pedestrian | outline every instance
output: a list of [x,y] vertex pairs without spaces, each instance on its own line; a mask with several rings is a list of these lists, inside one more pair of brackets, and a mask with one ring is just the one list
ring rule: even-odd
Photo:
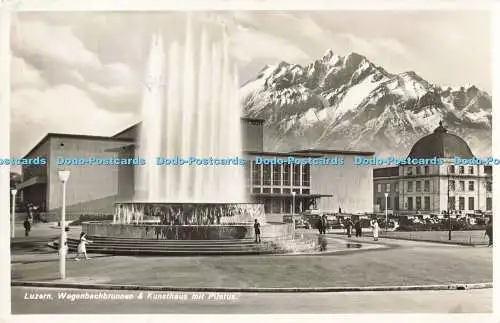
[[33,217],[33,213],[32,204],[30,203],[27,204],[27,209],[28,219],[33,220],[35,224],[35,222]]
[[347,233],[348,238],[351,238],[352,234],[353,224],[351,219],[349,219],[351,218],[347,219],[346,223],[346,227]]
[[259,224],[258,219],[255,219],[254,226],[255,237],[255,241],[256,243],[260,243],[261,242],[261,238],[260,223]]
[[323,222],[321,216],[320,216],[317,221],[317,227],[320,235],[321,234],[323,233]]
[[326,230],[328,229],[328,220],[326,215],[323,215],[322,218],[322,223],[323,233],[326,234]]
[[25,232],[25,236],[28,237],[29,235],[29,233],[31,229],[31,224],[28,218],[26,218],[26,221],[25,219],[23,226],[24,224]]
[[362,235],[362,229],[360,220],[357,220],[355,223],[355,236],[357,237],[361,237]]
[[80,240],[77,249],[77,254],[75,258],[75,261],[78,261],[80,255],[83,255],[87,260],[90,259],[87,255],[86,248],[86,244],[94,242],[92,241],[88,240],[87,241],[85,232],[81,232],[80,236]]
[[485,235],[487,235],[489,240],[488,245],[488,247],[492,247],[493,245],[493,232],[492,219],[490,219],[486,228]]
[[160,226],[156,226],[155,228],[155,232],[156,238],[158,241],[161,234],[161,228]]
[[379,226],[377,220],[373,220],[372,224],[372,228],[373,236],[374,241],[378,241],[379,231]]

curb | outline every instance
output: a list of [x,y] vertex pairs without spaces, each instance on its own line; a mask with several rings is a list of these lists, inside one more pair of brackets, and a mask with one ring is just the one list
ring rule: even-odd
[[[483,246],[487,246],[487,243],[471,243],[455,241],[444,241],[425,239],[414,239],[403,237],[398,237],[379,235],[379,239],[401,240],[406,241],[422,242],[431,243],[441,244],[452,245],[466,246],[473,247]],[[344,234],[336,233],[331,233],[334,235],[338,236],[342,236]]]
[[455,241],[457,242],[449,241],[442,241],[426,239],[415,239],[400,237],[379,236],[379,238],[382,238],[396,240],[401,240],[410,241],[421,242],[434,243],[450,245],[468,246],[470,247],[487,246],[487,243],[473,243],[461,242]]
[[29,287],[52,288],[86,289],[103,290],[151,291],[188,292],[230,292],[253,293],[289,293],[300,292],[304,293],[335,292],[360,292],[383,291],[428,291],[451,290],[465,290],[493,288],[493,283],[452,284],[450,285],[427,285],[405,286],[386,286],[352,287],[343,287],[293,288],[235,288],[213,287],[181,287],[159,286],[126,285],[98,284],[85,284],[75,283],[53,282],[19,281],[11,281],[11,287]]

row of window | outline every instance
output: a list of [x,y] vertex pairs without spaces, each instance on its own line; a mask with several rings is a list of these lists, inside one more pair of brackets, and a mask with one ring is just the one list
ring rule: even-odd
[[[422,197],[407,197],[406,202],[405,208],[408,210],[420,210],[431,211],[431,199],[429,196],[425,196],[422,201]],[[457,204],[456,206],[457,197],[449,197],[448,202],[448,208],[451,210],[457,210]],[[475,201],[474,197],[468,197],[468,204],[467,206],[468,210],[473,211],[476,209]],[[458,210],[465,210],[465,197],[458,197]],[[491,212],[492,208],[492,198],[487,196],[486,201],[486,210]],[[377,204],[380,206],[382,210],[385,209],[385,203],[383,198],[377,198]],[[394,209],[399,211],[399,198],[395,196],[394,201]],[[387,200],[387,209],[391,209],[391,200],[389,197]]]
[[[430,174],[430,170],[429,166],[419,166],[411,167],[411,166],[407,168],[407,175],[411,176],[412,175]],[[415,168],[415,172],[414,174],[414,170]]]
[[[430,167],[428,166],[411,166],[407,168],[407,175],[411,176],[414,175],[419,175],[423,174],[425,175],[430,174]],[[458,170],[457,172],[457,167],[454,165],[450,165],[449,168],[449,174],[466,174],[465,170],[465,166],[458,166]],[[475,175],[475,170],[474,172],[475,167],[473,166],[468,166],[467,169],[468,170],[467,174],[471,175]],[[486,166],[484,166],[485,167],[484,169],[486,173]]]
[[[452,191],[456,191],[457,189],[456,185],[456,181],[452,180],[450,181],[449,182],[449,190]],[[465,181],[458,181],[459,186],[458,187],[458,191],[465,191]],[[468,191],[474,191],[475,189],[475,182],[473,181],[469,181],[468,184]],[[487,189],[488,191],[491,191],[491,183],[487,183]],[[489,190],[488,189],[488,184],[490,184],[489,186]]]
[[257,194],[263,193],[264,194],[292,194],[293,191],[297,194],[310,194],[310,189],[308,188],[295,188],[291,189],[291,188],[269,187],[256,186],[252,187],[247,187],[247,190],[252,193]]
[[310,164],[300,165],[291,165],[287,164],[277,165],[266,165],[258,164],[253,161],[252,160],[251,167],[248,167],[249,178],[251,178],[252,186],[292,186],[309,187],[311,178],[310,168]]
[[[411,181],[407,182],[407,192],[411,193],[412,192],[430,192],[430,180],[426,180],[422,181],[418,181],[413,182]],[[391,186],[390,182],[385,184],[379,184],[377,186],[377,193],[387,192],[387,193],[391,192]],[[457,191],[456,184],[456,180],[449,180],[449,187],[450,191]],[[458,181],[458,191],[465,191],[466,181]],[[468,191],[475,191],[475,181],[468,181]],[[486,182],[486,188],[487,192],[492,192],[492,182]],[[399,192],[399,183],[393,183],[394,187],[394,192]],[[422,183],[423,181],[423,189],[422,187]],[[385,191],[383,186],[384,186],[385,185]]]
[[[382,210],[385,209],[385,199],[381,198],[377,198],[377,203]],[[394,197],[394,210],[399,210],[399,197]],[[391,209],[392,207],[391,198],[388,197],[387,200],[387,209]]]
[[[415,192],[422,192],[422,181],[416,181],[415,184]],[[426,192],[430,192],[430,180],[425,180],[424,183],[423,191]],[[407,185],[407,192],[413,192],[413,182],[408,182]]]
[[[457,198],[455,197],[449,197],[448,202],[448,208],[451,210],[457,210],[457,206],[456,204]],[[468,197],[468,205],[467,209],[471,211],[472,211],[476,210],[474,197]],[[458,197],[458,210],[465,210],[465,197]],[[492,198],[487,196],[486,201],[486,210],[491,212],[492,208]]]
[[[456,173],[456,169],[455,165],[450,165],[449,168],[449,172],[450,174],[454,174]],[[465,167],[463,166],[459,166],[458,169],[458,174],[465,174]],[[474,174],[474,166],[468,166],[468,174]]]

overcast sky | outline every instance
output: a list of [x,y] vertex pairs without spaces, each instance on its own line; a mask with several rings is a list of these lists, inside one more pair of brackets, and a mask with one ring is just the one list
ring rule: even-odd
[[[110,135],[131,124],[137,119],[146,58],[152,33],[157,30],[163,34],[167,47],[170,41],[183,37],[185,14],[173,13],[21,13],[13,20],[12,37],[12,89],[11,152],[13,156],[22,156],[48,132],[61,132],[96,135]],[[491,94],[492,90],[490,28],[490,15],[486,12],[463,11],[375,12],[322,11],[318,12],[303,12],[261,13],[245,12],[216,14],[202,13],[194,16],[198,25],[207,25],[211,31],[223,22],[228,26],[231,54],[237,65],[242,83],[252,78],[267,64],[274,64],[279,61],[306,64],[320,57],[329,49],[341,55],[351,52],[359,53],[394,74],[412,70],[431,82],[446,86],[474,84]]]

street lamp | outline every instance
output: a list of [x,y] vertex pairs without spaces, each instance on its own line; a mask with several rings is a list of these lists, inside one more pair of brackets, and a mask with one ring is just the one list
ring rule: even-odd
[[11,192],[12,198],[11,209],[12,207],[11,214],[11,238],[14,238],[15,236],[15,214],[16,202],[15,204],[16,199],[17,189],[12,189]]
[[388,229],[388,198],[389,194],[388,193],[384,193],[385,197],[385,230],[387,233]]
[[448,166],[447,171],[447,205],[448,225],[448,240],[451,241],[452,239],[452,226],[450,210],[450,171]]
[[65,264],[66,258],[66,230],[65,232],[66,226],[65,222],[66,212],[66,184],[68,180],[70,175],[70,171],[66,170],[58,172],[59,179],[62,183],[62,196],[61,219],[61,234],[59,246],[59,267],[60,279],[66,279],[66,262]]
[[295,229],[295,217],[294,219],[295,211],[295,200],[296,192],[294,191],[292,191],[292,222],[294,226]]

